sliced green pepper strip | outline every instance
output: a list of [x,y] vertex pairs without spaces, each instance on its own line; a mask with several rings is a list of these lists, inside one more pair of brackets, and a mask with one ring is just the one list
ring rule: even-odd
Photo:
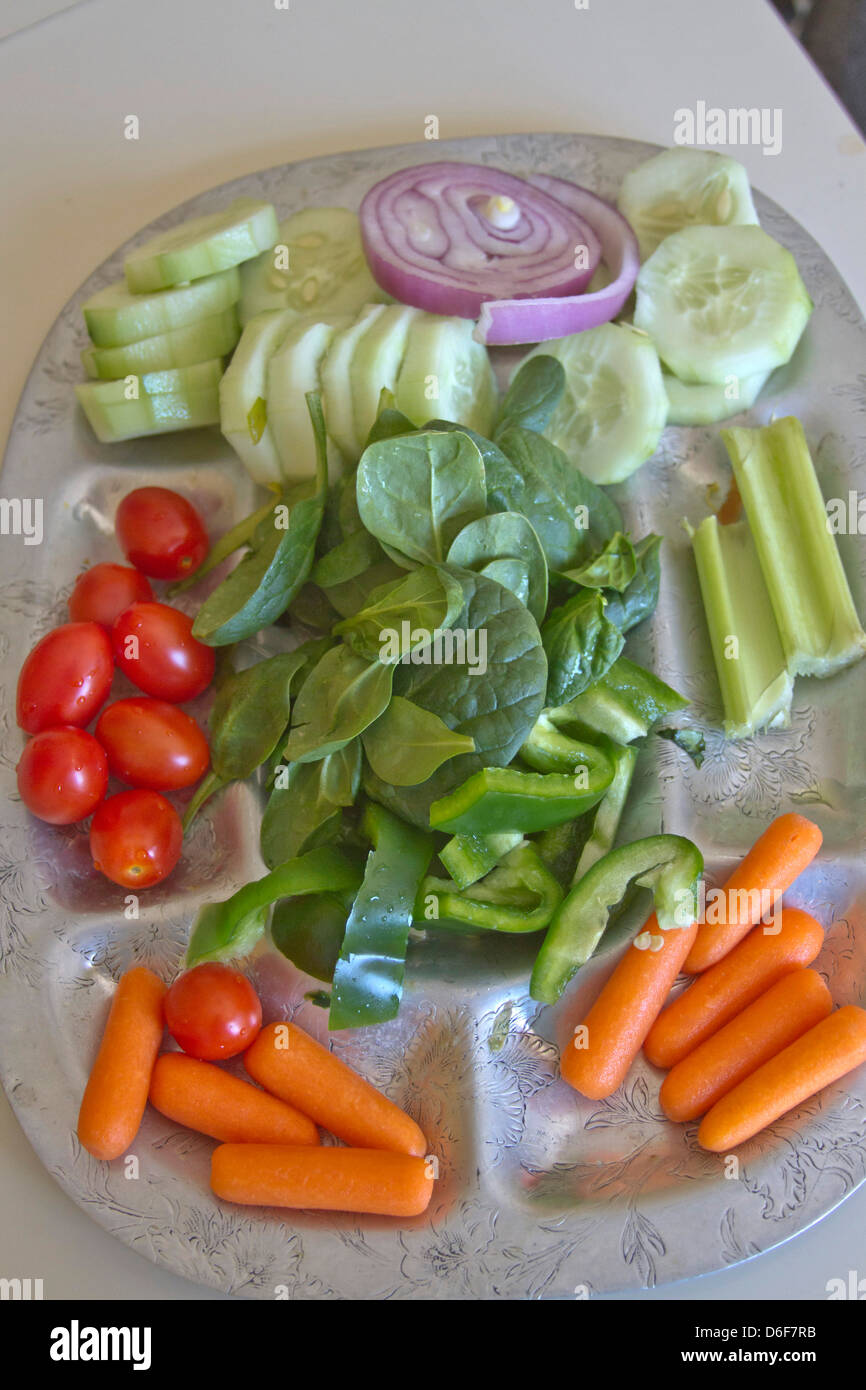
[[557,726],[571,726],[591,735],[603,734],[622,744],[631,743],[635,738],[645,736],[659,719],[686,706],[689,701],[655,675],[624,657],[619,657],[603,677],[569,703],[546,711],[547,718]]
[[439,852],[440,860],[459,888],[467,888],[490,872],[503,857],[520,843],[522,836],[521,832],[506,832],[501,834],[485,835],[456,835]]
[[524,933],[538,931],[548,925],[564,894],[561,886],[543,863],[535,847],[527,843],[513,849],[489,875],[469,891],[457,891],[456,885],[446,880],[428,878],[422,883],[416,915],[419,925],[441,924],[510,933]]
[[638,757],[638,750],[632,746],[621,747],[606,740],[606,750],[614,765],[614,778],[594,811],[592,829],[584,844],[576,866],[573,881],[575,885],[593,865],[613,848],[619,826],[625,807]]
[[620,902],[632,884],[651,888],[660,930],[688,927],[696,918],[698,884],[703,867],[702,854],[690,840],[676,835],[659,835],[641,839],[611,851],[598,860],[571,890],[557,909],[535,963],[530,984],[531,997],[546,1004],[554,1004],[573,975],[592,955],[606,927],[611,909]]
[[520,759],[536,771],[546,773],[576,773],[583,767],[595,782],[602,781],[607,774],[613,775],[608,750],[595,744],[576,740],[557,727],[547,713],[543,710],[519,752]]
[[431,827],[453,833],[486,835],[507,832],[531,833],[575,818],[598,802],[613,779],[613,765],[602,753],[591,767],[580,766],[574,775],[529,773],[512,768],[487,767],[475,774],[453,792],[433,803],[430,810]]
[[281,899],[297,895],[357,888],[362,878],[358,865],[332,847],[325,846],[286,862],[262,878],[247,884],[226,900],[201,906],[197,915],[185,957],[186,968],[204,961],[219,961],[241,957],[249,953],[264,931],[270,906]]
[[408,936],[418,889],[433,854],[432,836],[407,825],[378,804],[367,803],[361,827],[374,846],[366,865],[363,881],[348,919],[340,955],[335,968],[329,1020],[329,1029],[358,1027],[383,1022],[396,1016],[401,1001]]

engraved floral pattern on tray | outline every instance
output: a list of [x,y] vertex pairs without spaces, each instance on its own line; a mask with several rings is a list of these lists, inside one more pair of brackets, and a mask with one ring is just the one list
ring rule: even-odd
[[[137,1181],[83,1153],[73,1134],[76,1108],[114,979],[135,958],[170,977],[177,967],[195,905],[258,874],[255,793],[239,788],[198,824],[180,876],[142,901],[139,917],[126,918],[122,895],[92,880],[84,835],[29,822],[13,790],[20,739],[10,708],[15,674],[29,645],[62,616],[70,582],[82,562],[115,556],[103,513],[112,488],[181,477],[209,504],[243,509],[253,494],[215,429],[125,448],[123,471],[82,425],[70,386],[80,375],[80,301],[121,274],[121,247],[60,313],[24,390],[6,453],[4,491],[45,495],[47,545],[0,549],[0,603],[7,618],[0,641],[0,769],[5,809],[0,837],[0,1067],[5,1088],[38,1155],[71,1198],[126,1244],[185,1277],[242,1297],[331,1299],[578,1298],[680,1278],[746,1260],[810,1225],[866,1179],[866,1078],[861,1071],[792,1113],[741,1150],[739,1177],[726,1181],[718,1158],[697,1148],[694,1126],[667,1125],[657,1106],[659,1075],[640,1059],[622,1089],[606,1102],[585,1102],[558,1081],[558,1044],[576,1005],[541,1010],[526,994],[530,955],[492,941],[479,951],[457,944],[441,971],[428,961],[429,942],[415,944],[403,1010],[393,1023],[359,1033],[334,1034],[334,1049],[420,1120],[442,1167],[428,1215],[403,1224],[344,1215],[242,1210],[219,1205],[206,1182],[211,1143],[149,1112],[134,1149],[141,1168]],[[642,756],[634,812],[643,834],[664,827],[696,835],[712,872],[721,872],[776,812],[804,804],[826,833],[822,867],[804,876],[797,897],[829,926],[819,963],[840,1003],[860,1000],[866,978],[866,877],[858,864],[866,780],[854,732],[862,719],[863,675],[856,670],[831,683],[798,682],[792,726],[732,746],[722,740],[700,609],[680,519],[703,516],[712,490],[726,486],[726,463],[715,431],[669,429],[654,460],[618,496],[630,525],[665,535],[663,592],[658,615],[634,640],[634,652],[691,697],[685,720],[705,732],[708,756],[700,770],[675,746],[656,738]],[[356,205],[371,182],[411,161],[455,158],[573,178],[612,198],[625,171],[653,151],[642,143],[591,136],[525,134],[362,151],[262,171],[200,195],[141,231],[131,244],[245,193],[273,199],[281,214],[308,202]],[[804,344],[749,414],[757,422],[780,410],[799,413],[829,475],[857,487],[866,423],[864,319],[821,248],[782,210],[758,195],[761,222],[795,254],[817,307]],[[324,1041],[327,1019],[306,998],[311,981],[265,951],[253,962],[271,1017],[294,1017]],[[843,553],[862,609],[866,549],[850,539]],[[583,971],[577,988],[589,997],[611,960],[612,945]]]

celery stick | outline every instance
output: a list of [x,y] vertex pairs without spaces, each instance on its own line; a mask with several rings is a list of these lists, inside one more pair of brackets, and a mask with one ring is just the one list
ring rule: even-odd
[[789,723],[793,686],[754,541],[746,521],[720,527],[715,515],[707,517],[691,535],[703,602],[724,708],[724,731],[728,738],[744,738],[767,726],[784,727]]
[[829,527],[825,505],[800,420],[790,416],[759,429],[733,428],[722,431],[754,540],[790,675],[828,676],[860,659],[866,652],[866,634],[860,624],[836,544]]

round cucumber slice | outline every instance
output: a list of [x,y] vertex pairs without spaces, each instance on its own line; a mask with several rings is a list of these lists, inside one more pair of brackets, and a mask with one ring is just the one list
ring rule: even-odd
[[[268,421],[284,476],[293,480],[316,476],[316,454],[315,439],[305,397],[308,391],[320,389],[320,364],[338,328],[347,327],[347,320],[338,318],[332,322],[300,320],[291,327],[281,345],[268,364],[266,404]],[[327,439],[329,475],[331,479],[343,472],[344,462],[333,441]]]
[[89,377],[109,380],[132,374],[186,366],[228,355],[236,345],[240,332],[236,309],[232,304],[220,313],[194,323],[123,346],[108,348],[89,347],[82,351],[82,362]]
[[686,383],[724,384],[731,375],[745,378],[768,372],[789,360],[811,315],[812,305],[792,255],[758,226],[686,228],[666,238],[639,271],[634,324],[650,334],[665,365]]
[[240,295],[240,275],[236,266],[216,274],[179,286],[145,295],[132,294],[124,281],[115,282],[94,295],[83,304],[83,313],[90,338],[97,347],[106,348],[123,346],[159,334],[172,331],[217,314],[237,302]]
[[700,426],[718,423],[751,408],[771,373],[761,373],[745,379],[733,376],[723,385],[685,383],[671,374],[663,371],[663,380],[669,403],[667,424],[683,426]]
[[350,379],[356,439],[361,450],[377,417],[379,400],[382,388],[394,392],[405,351],[411,324],[421,311],[406,306],[395,305],[386,307],[370,324],[357,342],[350,364]]
[[193,219],[154,238],[130,255],[123,264],[128,289],[134,293],[144,293],[199,279],[238,265],[273,245],[279,229],[273,205],[242,196],[221,212]]
[[241,269],[241,321],[244,325],[251,317],[268,309],[292,308],[301,313],[355,315],[365,304],[389,299],[373,280],[363,252],[357,215],[347,209],[338,207],[304,208],[281,222],[272,246]]
[[220,383],[220,423],[223,434],[238,454],[251,477],[263,485],[283,480],[282,467],[267,416],[267,365],[298,317],[293,310],[266,312],[253,318],[243,330],[231,362]]
[[406,350],[395,391],[396,407],[419,426],[434,418],[461,423],[486,437],[492,424],[497,404],[497,387],[486,348],[473,339],[473,320],[422,313],[411,322]]
[[98,439],[105,443],[219,423],[219,383],[225,366],[221,358],[187,367],[135,376],[131,374],[126,380],[82,383],[75,386],[77,398]]
[[624,480],[654,453],[667,420],[668,402],[658,356],[651,338],[627,325],[606,324],[537,346],[530,355],[546,354],[559,358],[566,372],[565,393],[544,432],[591,481],[604,485]]
[[355,425],[350,370],[356,346],[364,334],[384,312],[384,305],[372,304],[363,308],[355,322],[335,334],[321,364],[321,380],[324,416],[327,432],[347,460],[358,461],[364,440],[358,438]]
[[624,178],[618,200],[619,208],[631,225],[638,239],[641,260],[647,259],[665,237],[689,225],[756,225],[759,220],[754,206],[747,172],[742,164],[728,156],[709,151],[679,147],[664,151],[641,164]]

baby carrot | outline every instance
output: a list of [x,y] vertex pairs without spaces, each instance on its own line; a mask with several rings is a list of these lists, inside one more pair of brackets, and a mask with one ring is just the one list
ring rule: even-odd
[[179,1053],[166,1053],[158,1058],[152,1075],[149,1099],[156,1109],[173,1121],[224,1142],[318,1145],[319,1137],[315,1125],[306,1115],[268,1093],[210,1063]]
[[656,917],[652,913],[641,936],[662,937],[664,945],[657,951],[629,946],[585,1018],[583,1028],[576,1028],[568,1046],[561,1051],[561,1075],[575,1089],[590,1099],[601,1099],[613,1093],[623,1081],[654,1022],[696,936],[697,924],[660,933]]
[[709,1151],[724,1152],[744,1142],[789,1111],[866,1060],[866,1010],[853,1006],[845,1006],[832,1013],[747,1077],[715,1103],[703,1119],[698,1130],[698,1142]]
[[296,1025],[289,1023],[276,1023],[264,1027],[243,1057],[247,1072],[264,1088],[308,1115],[319,1125],[352,1146],[423,1156],[427,1151],[426,1139],[417,1124],[384,1095]]
[[678,1063],[707,1038],[732,1019],[776,981],[791,970],[811,964],[824,944],[824,929],[809,913],[788,907],[782,913],[774,934],[757,925],[732,951],[703,973],[661,1013],[648,1034],[644,1047],[645,1056],[655,1066],[667,1069]]
[[331,1210],[401,1217],[419,1216],[428,1206],[433,1192],[433,1167],[425,1158],[402,1153],[330,1146],[318,1148],[252,1144],[223,1144],[212,1155],[211,1187],[222,1200],[245,1205],[277,1206],[312,1210]]
[[703,1042],[672,1068],[662,1084],[659,1095],[661,1106],[668,1118],[676,1122],[691,1121],[706,1113],[722,1096],[832,1012],[833,1004],[828,988],[816,970],[798,969],[785,975],[726,1025]]
[[758,839],[723,886],[724,899],[716,922],[706,921],[701,924],[696,941],[684,965],[686,973],[699,973],[713,965],[729,952],[756,923],[779,901],[786,890],[815,857],[822,843],[822,833],[816,825],[798,813],[787,813],[774,820]]
[[103,1038],[85,1090],[79,1114],[77,1134],[81,1143],[93,1156],[102,1159],[115,1159],[127,1150],[138,1132],[146,1105],[152,1072],[163,1034],[163,1002],[166,986],[146,967],[134,967],[121,977],[113,998]]

